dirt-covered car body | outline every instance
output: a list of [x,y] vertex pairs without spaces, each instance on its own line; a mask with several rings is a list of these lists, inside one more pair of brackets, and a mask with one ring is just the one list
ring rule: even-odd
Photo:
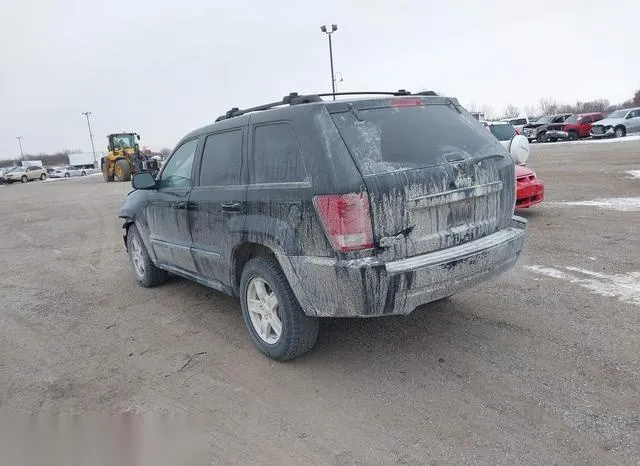
[[513,216],[515,201],[515,164],[503,146],[453,98],[412,96],[327,101],[313,98],[263,111],[235,115],[233,110],[215,123],[185,135],[162,168],[152,188],[132,191],[121,208],[126,242],[128,229],[135,224],[155,266],[237,296],[243,267],[254,255],[267,254],[275,257],[304,312],[311,317],[364,317],[410,313],[418,306],[451,295],[498,275],[514,265],[525,243],[526,220]]

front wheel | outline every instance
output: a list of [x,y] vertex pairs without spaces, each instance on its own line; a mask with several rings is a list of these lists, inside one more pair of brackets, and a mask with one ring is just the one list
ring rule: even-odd
[[115,172],[114,179],[119,182],[130,181],[131,177],[131,168],[127,160],[121,159],[116,161],[115,168]]
[[130,260],[136,279],[140,286],[147,287],[151,287],[159,285],[165,282],[169,273],[155,266],[147,252],[136,225],[131,225],[128,230],[127,235],[127,247]]
[[569,140],[570,140],[574,141],[578,139],[578,134],[574,131],[570,131],[568,136]]
[[70,176],[70,172],[69,174],[68,172],[64,174],[65,178],[69,178]]
[[620,126],[616,128],[615,129],[614,133],[616,138],[624,137],[626,134],[626,130],[624,127]]
[[47,177],[46,174],[43,173],[42,175],[41,173],[40,180],[44,181]]
[[275,360],[282,361],[290,360],[308,352],[314,347],[318,332],[318,319],[305,315],[294,294],[285,276],[275,259],[261,257],[250,260],[242,271],[240,290],[241,303],[244,320],[252,340],[261,352]]
[[86,172],[84,171],[82,171],[81,174],[81,176],[86,176]]

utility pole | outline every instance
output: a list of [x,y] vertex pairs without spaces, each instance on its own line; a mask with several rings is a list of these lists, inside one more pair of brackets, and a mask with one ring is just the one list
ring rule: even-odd
[[16,139],[18,140],[21,156],[22,161],[24,162],[24,154],[22,144],[21,145],[22,136],[17,136]]
[[81,114],[85,115],[87,122],[89,133],[91,144],[93,155],[94,164],[94,168],[101,168],[98,165],[97,160],[94,143],[92,131],[91,129],[89,116],[91,115],[91,112],[87,111]]
[[[331,73],[332,93],[335,94],[335,84],[336,84],[334,72],[334,68],[332,46],[332,35],[338,28],[337,24],[332,24],[330,32],[325,25],[321,26],[321,31],[328,35],[329,46],[330,64]],[[333,96],[333,100],[335,100],[335,95]]]

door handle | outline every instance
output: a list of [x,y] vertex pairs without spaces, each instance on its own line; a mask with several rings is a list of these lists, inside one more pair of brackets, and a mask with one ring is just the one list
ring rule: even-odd
[[178,202],[174,204],[174,208],[177,209],[182,210],[186,210],[187,206],[187,202],[183,201],[184,202]]
[[225,212],[240,212],[243,205],[239,202],[223,202],[222,204],[221,202],[222,211]]

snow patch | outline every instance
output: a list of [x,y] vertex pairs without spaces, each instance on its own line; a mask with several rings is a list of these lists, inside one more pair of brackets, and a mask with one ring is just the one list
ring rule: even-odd
[[610,275],[592,271],[585,269],[571,266],[563,267],[567,272],[554,268],[537,265],[532,265],[523,267],[533,273],[564,281],[581,286],[587,289],[592,293],[607,297],[614,297],[623,302],[633,304],[640,306],[640,272],[632,272]]
[[632,178],[640,179],[640,170],[629,170],[625,172]]
[[562,141],[542,143],[538,145],[543,147],[546,146],[559,145],[557,144],[566,145],[593,144],[607,144],[619,142],[624,142],[640,140],[640,135],[625,136],[627,137],[616,138],[590,139],[586,139],[575,141]]
[[570,206],[587,206],[603,208],[603,209],[627,212],[640,212],[640,197],[621,197],[619,198],[603,198],[586,201],[573,201],[551,202],[547,202],[547,205]]

